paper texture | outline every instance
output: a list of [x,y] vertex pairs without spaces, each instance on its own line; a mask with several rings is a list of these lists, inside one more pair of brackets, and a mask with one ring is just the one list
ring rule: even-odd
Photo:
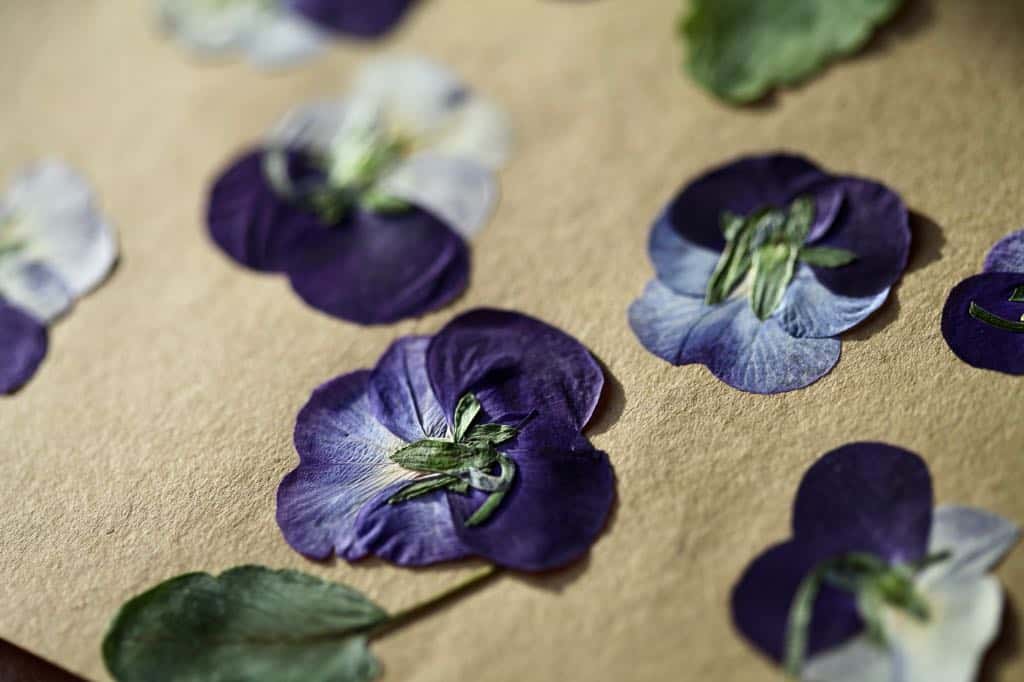
[[[3,473],[0,477],[0,635],[89,678],[106,679],[99,646],[109,620],[123,600],[175,574],[253,563],[300,569],[349,583],[394,610],[448,586],[476,564],[407,571],[374,562],[311,564],[285,545],[274,519],[276,486],[297,461],[290,439],[295,416],[316,385],[340,373],[371,366],[396,335],[434,331],[458,311],[481,305],[514,308],[557,325],[591,348],[609,370],[609,395],[590,434],[616,467],[619,501],[608,529],[585,562],[537,579],[507,576],[375,645],[389,680],[773,681],[779,674],[732,632],[728,591],[748,561],[770,543],[787,537],[791,500],[804,469],[829,449],[854,440],[882,440],[919,452],[931,466],[938,502],[971,505],[1024,522],[1024,379],[969,368],[942,341],[938,319],[949,289],[979,268],[992,243],[1024,222],[1024,43],[1024,5],[1000,0],[918,0],[859,57],[762,106],[736,111],[716,102],[684,75],[675,34],[679,0],[603,0],[589,4],[532,0],[429,0],[384,44],[336,43],[322,59],[270,76],[242,62],[202,65],[154,31],[144,2],[37,0],[0,5],[0,176],[42,156],[62,155],[92,181],[122,240],[122,261],[112,278],[52,329],[50,354],[25,391],[0,401]],[[501,178],[502,198],[492,223],[473,241],[473,283],[456,305],[420,320],[368,329],[330,319],[304,306],[282,278],[243,272],[209,242],[202,221],[207,185],[228,160],[298,103],[341,93],[362,59],[385,49],[440,59],[507,108],[518,132],[515,150]],[[807,154],[830,170],[876,178],[900,192],[915,214],[911,265],[890,302],[863,326],[843,336],[843,355],[834,372],[807,389],[770,398],[737,392],[698,366],[674,368],[643,350],[626,324],[626,308],[653,273],[644,248],[652,220],[683,182],[734,156],[780,149]],[[997,572],[1008,591],[1008,625],[986,679],[1009,681],[1024,677],[1018,642],[1024,597],[1024,549],[1018,548]]]

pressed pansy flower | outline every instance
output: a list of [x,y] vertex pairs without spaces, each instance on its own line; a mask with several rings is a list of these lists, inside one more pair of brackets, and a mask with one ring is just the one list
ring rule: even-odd
[[457,317],[433,337],[411,336],[396,340],[374,368],[338,376],[317,389],[296,420],[295,441],[301,464],[283,479],[277,494],[277,520],[287,542],[302,554],[319,560],[333,554],[352,561],[372,554],[401,565],[416,566],[477,555],[505,567],[535,572],[560,566],[585,553],[603,527],[614,496],[613,472],[606,455],[592,447],[582,432],[596,408],[603,384],[603,371],[584,347],[566,334],[538,320],[513,312],[479,309]]
[[332,33],[362,38],[373,38],[381,36],[394,26],[412,4],[410,0],[156,0],[156,8],[162,27],[179,42],[203,56],[216,56],[240,52],[256,65],[266,67],[286,66],[319,53]]
[[906,450],[879,443],[852,443],[826,454],[806,472],[794,502],[791,539],[768,549],[750,564],[732,593],[733,623],[753,645],[807,682],[969,682],[974,679],[980,660],[999,630],[1003,601],[1001,583],[987,572],[1006,554],[1018,538],[1019,529],[1007,520],[980,510],[953,506],[933,507],[932,483],[925,462]]
[[0,393],[14,392],[32,377],[47,351],[47,325],[68,310],[76,299],[88,293],[106,277],[117,258],[117,246],[113,230],[96,208],[91,190],[85,180],[63,163],[50,160],[31,165],[18,173],[0,201]]
[[1008,235],[994,246],[985,259],[984,272],[962,281],[949,294],[942,316],[942,333],[948,345],[960,359],[973,366],[1015,375],[1024,374],[1024,229]]
[[212,239],[234,260],[256,270],[286,273],[295,291],[311,306],[336,317],[364,324],[386,323],[439,308],[463,291],[469,276],[469,255],[465,239],[480,229],[489,217],[497,198],[496,171],[506,158],[510,134],[505,117],[491,102],[470,92],[453,74],[435,64],[419,59],[387,58],[370,63],[359,76],[348,99],[310,103],[289,113],[261,146],[241,154],[217,180],[210,194],[207,218]]
[[676,365],[703,363],[717,377],[735,388],[756,393],[777,393],[805,387],[829,372],[839,359],[841,343],[837,336],[861,322],[882,305],[907,264],[910,236],[907,210],[899,196],[883,185],[869,180],[828,174],[804,158],[785,154],[744,158],[714,170],[686,186],[657,219],[650,236],[649,251],[657,276],[628,310],[633,330],[648,351]]

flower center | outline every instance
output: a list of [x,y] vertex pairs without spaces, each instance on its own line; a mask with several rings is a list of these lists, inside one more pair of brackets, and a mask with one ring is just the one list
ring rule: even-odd
[[[1024,314],[1022,314],[1019,321],[1009,320],[993,313],[985,309],[972,300],[969,309],[969,314],[974,318],[991,326],[1007,331],[1018,333],[1024,333]],[[1012,302],[1024,303],[1024,285],[1019,285],[1014,290],[1008,300]]]
[[814,604],[822,586],[828,585],[856,596],[859,614],[865,622],[869,639],[883,647],[886,643],[883,613],[885,608],[897,609],[920,622],[927,622],[931,616],[928,603],[916,588],[915,579],[925,568],[949,559],[950,552],[941,552],[924,558],[911,564],[892,564],[877,556],[867,553],[852,553],[824,561],[808,574],[798,588],[790,608],[786,635],[785,666],[789,674],[799,677],[806,653]]
[[506,455],[498,451],[496,446],[515,438],[519,431],[514,427],[498,424],[476,424],[482,407],[474,394],[465,394],[456,406],[454,417],[454,432],[446,439],[423,439],[407,445],[392,454],[390,459],[406,469],[421,475],[390,497],[387,503],[396,504],[439,490],[449,490],[463,494],[473,489],[488,493],[487,499],[464,524],[468,526],[477,526],[487,521],[501,503],[511,486],[517,471],[514,461]]
[[834,268],[849,264],[856,259],[856,255],[848,250],[825,247],[809,247],[804,245],[815,216],[815,203],[811,197],[798,197],[785,209],[767,207],[756,210],[745,217],[726,211],[721,214],[721,228],[726,240],[726,246],[707,285],[705,302],[709,305],[719,304],[736,295],[748,295],[753,310],[759,319],[766,320],[777,310],[795,273],[797,261],[801,261],[813,266]]
[[382,192],[379,188],[379,181],[408,155],[412,146],[410,138],[387,129],[377,114],[359,116],[357,112],[355,122],[348,122],[335,137],[325,152],[312,155],[314,162],[323,172],[323,179],[310,183],[295,183],[289,175],[287,158],[283,149],[270,149],[264,155],[264,172],[275,191],[286,198],[315,212],[328,224],[337,224],[357,205],[366,210],[381,213],[392,213],[407,210],[409,206],[405,201]]

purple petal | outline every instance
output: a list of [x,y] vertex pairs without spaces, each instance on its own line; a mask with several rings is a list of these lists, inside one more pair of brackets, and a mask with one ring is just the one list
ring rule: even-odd
[[[823,545],[812,545],[797,541],[790,541],[769,548],[750,564],[734,589],[731,598],[732,615],[735,626],[753,645],[778,662],[783,661],[789,612],[799,585],[820,563],[833,557],[832,549]],[[812,615],[807,655],[812,655],[840,644],[858,633],[863,626],[853,598],[848,594],[825,585],[818,596]]]
[[841,344],[838,339],[797,338],[787,333],[780,323],[778,315],[762,322],[753,314],[747,299],[736,299],[714,306],[705,305],[703,298],[677,295],[657,280],[652,280],[629,310],[630,325],[642,344],[652,353],[675,365],[704,364],[720,379],[738,389],[755,393],[779,393],[804,387],[813,383],[829,372],[839,360]]
[[300,465],[283,479],[277,492],[277,521],[287,542],[299,552],[312,558],[325,558],[333,552],[345,557],[352,547],[356,516],[362,506],[387,487],[412,476],[390,460],[388,456],[404,444],[374,418],[365,392],[370,372],[365,370],[338,377],[317,389],[298,415],[294,435],[295,446],[300,458]]
[[740,215],[746,215],[755,210],[767,206],[784,208],[796,197],[806,193],[813,194],[817,200],[817,217],[811,234],[819,234],[824,232],[841,199],[827,182],[830,177],[805,158],[783,154],[746,157],[715,169],[688,185],[666,210],[669,220],[679,234],[694,245],[721,252],[725,244],[721,229],[721,214],[727,210]]
[[361,509],[356,522],[355,539],[351,552],[345,557],[351,560],[368,555],[373,555],[402,566],[421,566],[463,558],[472,554],[472,550],[462,543],[456,531],[446,493],[440,491],[391,505],[386,501],[408,483],[404,482],[389,487]]
[[468,250],[463,240],[444,224],[425,211],[411,208],[404,212],[388,215],[354,211],[348,220],[338,226],[306,234],[289,265],[288,272],[293,288],[309,305],[331,315],[362,324],[383,324],[422,314],[447,304],[463,291],[468,281]]
[[[208,230],[215,243],[237,262],[252,269],[263,271],[283,271],[293,254],[296,243],[308,232],[325,229],[315,215],[284,200],[270,186],[263,170],[263,149],[254,149],[237,158],[216,181],[211,191],[207,211]],[[288,157],[289,169],[293,177],[308,175],[312,171],[299,154],[291,153]]]
[[804,543],[842,548],[844,552],[856,551],[869,552],[889,561],[909,563],[923,557],[927,549],[932,517],[932,486],[927,466],[921,458],[907,450],[879,443],[862,442],[845,445],[826,454],[811,467],[803,478],[794,503],[793,520],[794,537]]
[[835,221],[822,238],[815,242],[815,246],[838,248],[852,251],[857,257],[855,261],[845,266],[834,268],[813,267],[816,278],[833,293],[852,298],[872,297],[892,286],[899,279],[907,265],[910,243],[909,214],[900,196],[881,184],[857,178],[841,178],[845,199]]
[[413,0],[286,0],[290,8],[325,29],[358,37],[372,38],[381,36],[395,25],[412,4]]
[[1016,375],[1024,374],[1024,333],[1016,333],[998,328],[971,316],[969,311],[972,301],[988,311],[1009,321],[1020,321],[1024,308],[1024,303],[1010,302],[1009,298],[1016,287],[1024,285],[1024,274],[993,272],[970,277],[956,286],[949,295],[942,314],[942,333],[948,345],[961,360],[975,367]]
[[426,350],[431,338],[423,336],[409,336],[396,340],[378,362],[369,379],[368,394],[373,413],[377,420],[397,436],[408,442],[412,442],[425,438],[439,438],[444,436],[447,430],[447,423],[443,410],[432,392],[426,366]]
[[833,293],[819,281],[809,266],[801,264],[786,293],[777,315],[782,326],[791,336],[799,337],[822,338],[836,336],[852,328],[868,317],[884,303],[891,290],[887,288],[876,294],[864,297],[848,297]]
[[20,388],[33,376],[46,354],[48,345],[48,337],[46,327],[20,309],[0,300],[0,376],[0,394],[10,394]]
[[987,255],[984,264],[984,272],[1024,272],[1024,230],[1020,230],[1005,237],[994,245]]
[[683,237],[672,225],[667,215],[663,213],[654,225],[649,238],[648,251],[659,280],[676,293],[703,297],[721,254],[717,251],[696,245]]
[[544,418],[564,421],[580,431],[590,419],[599,399],[604,380],[601,368],[583,345],[560,330],[533,318],[517,313],[491,309],[477,309],[455,318],[434,337],[427,350],[427,367],[434,393],[450,420],[458,400],[467,392],[474,392],[488,416],[496,421],[508,415],[525,415],[535,410]]
[[614,475],[605,453],[596,450],[569,425],[542,418],[535,418],[528,423],[507,452],[518,468],[510,490],[490,519],[477,527],[466,527],[465,522],[484,502],[486,495],[475,491],[469,495],[448,492],[456,530],[465,546],[496,564],[521,571],[543,571],[566,565],[585,553],[603,529],[614,497]]

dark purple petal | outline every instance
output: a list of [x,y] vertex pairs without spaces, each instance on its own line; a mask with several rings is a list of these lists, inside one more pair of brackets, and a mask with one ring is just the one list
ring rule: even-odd
[[794,199],[803,194],[813,194],[817,201],[817,215],[811,234],[822,234],[842,199],[828,182],[830,177],[805,158],[783,154],[746,157],[715,169],[688,185],[667,209],[669,220],[682,237],[698,246],[721,251],[725,244],[721,229],[721,214],[727,210],[742,216],[765,206],[784,208]]
[[1024,272],[1024,230],[1020,230],[1005,237],[995,244],[986,256],[984,267],[984,272]]
[[474,491],[471,495],[448,492],[456,529],[463,543],[474,552],[501,566],[524,571],[543,571],[566,565],[586,552],[604,527],[614,496],[614,475],[606,454],[596,450],[570,425],[536,417],[529,422],[507,451],[518,467],[511,489],[493,515],[480,526],[466,527],[465,522],[484,502],[486,494]]
[[374,416],[393,433],[409,443],[421,439],[443,437],[447,429],[447,422],[443,410],[432,392],[426,366],[426,350],[431,338],[424,336],[409,336],[396,340],[378,362],[369,380],[368,393]]
[[[263,170],[263,149],[253,149],[236,159],[216,181],[211,190],[207,211],[207,222],[211,237],[229,256],[242,265],[261,271],[283,271],[293,255],[295,245],[307,232],[324,229],[317,216],[282,199],[270,186]],[[313,172],[300,155],[292,152],[288,157],[289,168],[294,178],[307,176]]]
[[589,420],[600,397],[604,379],[601,368],[583,345],[563,332],[538,320],[518,313],[491,309],[478,309],[455,318],[434,337],[427,350],[427,368],[434,391],[449,420],[458,400],[467,392],[474,392],[490,419],[498,420],[511,415],[525,415],[535,410],[546,419],[561,420],[581,430]]
[[389,456],[404,444],[374,418],[365,392],[370,372],[365,370],[338,377],[317,389],[297,417],[294,440],[300,459],[300,465],[283,479],[277,493],[277,521],[287,542],[299,552],[312,558],[325,558],[334,551],[341,557],[352,551],[355,521],[360,508],[389,486],[412,476],[390,460]]
[[909,451],[880,443],[851,443],[827,453],[810,468],[803,478],[794,503],[793,530],[795,539],[813,546],[826,546],[844,552],[858,551],[871,553],[891,562],[911,562],[922,558],[926,552],[931,523],[933,499],[930,475],[924,460]]
[[389,487],[361,509],[356,522],[354,543],[346,558],[352,560],[368,555],[373,555],[399,565],[408,566],[421,566],[463,558],[472,554],[472,550],[463,544],[456,531],[446,493],[439,491],[395,504],[388,504],[387,499],[407,485],[407,481]]
[[459,295],[467,285],[469,268],[467,248],[463,240],[444,224],[428,213],[415,207],[401,213],[385,215],[355,210],[342,225],[306,234],[289,265],[288,272],[293,288],[310,305],[328,314],[362,324],[383,324],[418,315],[443,306]]
[[[819,564],[835,556],[830,548],[824,545],[814,545],[798,541],[789,541],[771,547],[750,564],[733,590],[731,601],[732,615],[735,626],[753,645],[778,662],[782,662],[784,656],[788,617],[798,587]],[[812,615],[807,654],[813,655],[842,643],[859,632],[863,626],[853,596],[825,585],[818,596]]]
[[882,184],[856,178],[841,178],[841,182],[845,199],[833,224],[814,245],[848,250],[856,254],[856,260],[850,264],[835,268],[813,267],[816,278],[833,293],[854,298],[861,298],[876,295],[895,284],[907,266],[910,243],[909,214],[900,196]]
[[986,310],[1011,322],[1019,322],[1024,311],[1024,303],[1008,301],[1015,288],[1024,284],[1024,273],[990,272],[971,277],[958,284],[950,293],[943,311],[941,329],[947,344],[960,359],[975,367],[1016,375],[1024,374],[1024,334],[1001,329],[973,317],[969,313],[972,301]]
[[30,315],[0,299],[0,394],[10,394],[20,388],[33,376],[46,354],[48,346],[47,328]]
[[395,25],[411,5],[414,0],[286,0],[292,9],[327,30],[359,37],[372,38],[384,34]]

